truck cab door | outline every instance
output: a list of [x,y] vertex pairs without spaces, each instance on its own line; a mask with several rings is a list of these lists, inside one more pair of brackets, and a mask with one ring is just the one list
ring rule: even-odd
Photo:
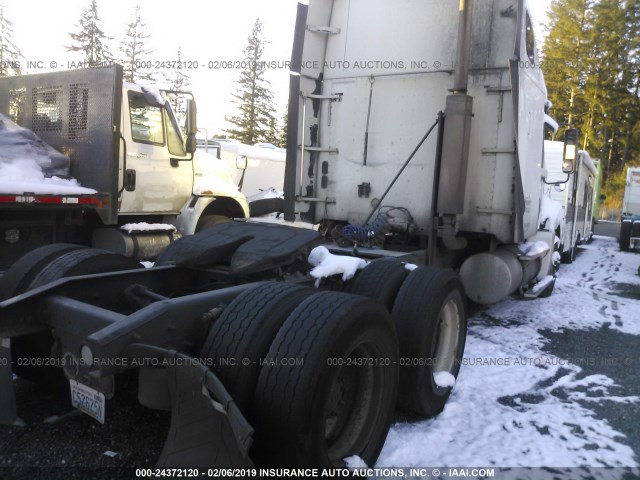
[[179,161],[187,158],[183,139],[172,111],[156,102],[152,103],[144,92],[125,89],[123,101],[123,135],[126,146],[120,166],[121,192],[119,214],[170,214],[179,212],[191,196],[193,181],[193,165],[191,161]]

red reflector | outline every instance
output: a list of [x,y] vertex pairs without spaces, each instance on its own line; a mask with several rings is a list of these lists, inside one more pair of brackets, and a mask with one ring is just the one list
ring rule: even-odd
[[81,204],[93,204],[100,205],[101,203],[99,199],[95,197],[79,197],[78,199],[78,203]]
[[52,197],[40,196],[36,197],[36,203],[57,204],[61,204],[62,202],[62,198],[60,197]]
[[16,202],[16,197],[14,196],[0,196],[0,202],[6,203],[9,202]]

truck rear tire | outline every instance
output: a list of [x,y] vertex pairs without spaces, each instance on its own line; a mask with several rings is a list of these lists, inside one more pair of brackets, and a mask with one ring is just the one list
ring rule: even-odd
[[397,294],[408,273],[403,262],[393,259],[379,259],[373,261],[356,274],[350,293],[361,295],[374,299],[391,311]]
[[[57,249],[51,248],[52,253],[47,256],[46,261],[35,262],[35,258],[43,256],[40,251],[44,252],[51,245],[27,254],[29,256],[35,253],[32,262],[35,266],[30,269],[22,268],[24,276],[20,279],[14,277],[15,285],[20,285],[21,291],[15,291],[14,295],[28,291],[64,277],[133,269],[138,268],[143,268],[141,264],[133,259],[105,251],[80,247],[69,249],[62,248]],[[12,338],[11,344],[14,361],[14,373],[20,377],[31,381],[50,390],[68,389],[68,385],[62,369],[51,366],[20,365],[15,360],[21,358],[47,359],[51,357],[54,339],[50,331],[46,331]],[[27,285],[26,278],[30,279]]]
[[212,325],[202,349],[200,358],[212,361],[211,369],[222,382],[241,410],[245,415],[249,414],[261,366],[278,331],[290,313],[306,298],[318,292],[314,289],[280,282],[269,282],[246,291],[236,297]]
[[436,382],[435,375],[442,377],[444,372],[456,378],[460,368],[466,337],[467,327],[463,289],[460,279],[454,271],[440,268],[420,267],[409,274],[398,294],[393,310],[393,315],[399,339],[401,364],[398,404],[401,409],[424,416],[433,416],[442,410],[452,390],[452,386],[439,386]]
[[621,225],[620,236],[619,240],[620,250],[625,252],[629,250],[631,238],[632,222],[628,221],[623,221]]
[[576,251],[576,246],[574,245],[567,251],[562,252],[561,255],[561,263],[566,264],[572,264],[575,259]]
[[374,464],[384,444],[393,416],[398,384],[398,349],[396,333],[389,313],[380,305],[368,299],[344,293],[324,291],[306,299],[287,318],[271,346],[260,374],[253,405],[253,415],[256,432],[254,457],[259,465],[284,467],[345,468],[344,459],[357,454],[369,465]]
[[33,279],[52,259],[70,251],[84,249],[88,248],[80,245],[60,243],[48,245],[35,249],[21,257],[14,263],[11,266],[0,280],[0,301],[7,299],[27,291]]

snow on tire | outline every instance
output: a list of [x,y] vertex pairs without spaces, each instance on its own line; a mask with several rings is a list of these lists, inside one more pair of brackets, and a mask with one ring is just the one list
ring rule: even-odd
[[398,347],[393,322],[383,306],[366,298],[339,292],[324,291],[308,298],[289,315],[272,344],[259,377],[253,404],[256,443],[253,452],[258,465],[288,467],[345,468],[344,459],[357,454],[369,465],[374,464],[384,444],[394,412],[398,378]]
[[401,409],[421,415],[430,416],[437,414],[442,410],[451,392],[452,385],[459,371],[465,344],[467,327],[463,289],[461,282],[457,274],[452,270],[429,267],[420,267],[409,274],[398,293],[393,309],[393,316],[398,334],[400,351],[400,382],[398,400],[398,405]]

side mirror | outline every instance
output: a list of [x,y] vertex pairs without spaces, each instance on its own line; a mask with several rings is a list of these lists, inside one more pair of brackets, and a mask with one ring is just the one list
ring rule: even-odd
[[187,135],[185,147],[186,153],[190,154],[194,154],[196,151],[197,146],[195,133],[190,133]]
[[579,133],[577,129],[568,129],[565,133],[563,157],[563,163],[562,167],[563,173],[569,174],[574,172],[575,164],[577,158],[578,142]]
[[246,156],[242,155],[238,155],[236,158],[236,168],[240,170],[245,170],[247,169],[248,161]]
[[187,99],[187,119],[186,132],[187,136],[194,135],[194,139],[197,132],[197,113],[196,102],[192,99]]

